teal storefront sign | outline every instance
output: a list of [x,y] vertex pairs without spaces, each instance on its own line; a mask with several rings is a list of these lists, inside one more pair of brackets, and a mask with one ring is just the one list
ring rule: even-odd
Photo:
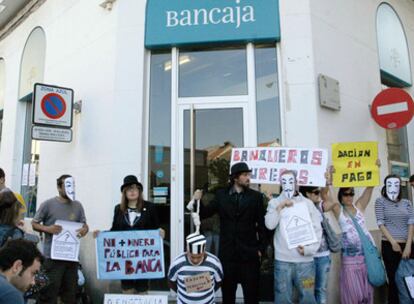
[[208,44],[220,44],[240,42],[275,42],[280,40],[280,28],[279,5],[278,0],[147,0],[145,47],[150,49],[159,48],[167,48],[178,46]]

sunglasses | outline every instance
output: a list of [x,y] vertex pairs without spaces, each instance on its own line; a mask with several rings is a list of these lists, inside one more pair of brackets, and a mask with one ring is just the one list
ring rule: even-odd
[[350,196],[352,197],[356,194],[354,192],[345,192],[341,195],[344,196]]
[[320,194],[320,190],[318,189],[311,191],[312,194],[319,195]]

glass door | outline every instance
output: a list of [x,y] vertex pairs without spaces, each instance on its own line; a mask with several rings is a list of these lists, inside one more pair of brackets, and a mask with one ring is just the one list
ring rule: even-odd
[[[244,138],[243,107],[220,108],[216,106],[209,108],[198,106],[192,108],[182,109],[182,114],[183,138],[182,147],[183,185],[182,192],[184,204],[191,200],[192,193],[196,189],[202,189],[204,193],[203,200],[205,204],[209,202],[217,189],[226,186],[228,181],[231,152],[233,147],[243,147],[245,142]],[[219,222],[218,215],[202,221],[201,232],[209,237],[207,246],[214,254],[218,255],[218,243],[211,240],[218,240],[219,226]],[[192,221],[189,213],[184,207],[184,237],[193,232]]]

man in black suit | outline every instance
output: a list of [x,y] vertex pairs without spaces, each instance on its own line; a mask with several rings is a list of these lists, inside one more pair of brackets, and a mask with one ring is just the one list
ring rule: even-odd
[[[222,288],[223,296],[223,303],[235,303],[236,290],[239,282],[242,286],[245,303],[258,303],[260,268],[260,259],[265,249],[266,243],[265,237],[266,229],[264,223],[264,216],[265,212],[263,202],[263,195],[259,192],[249,188],[251,171],[246,163],[241,162],[235,164],[231,167],[230,182],[228,187],[217,191],[212,201],[207,205],[200,204],[200,214],[201,218],[207,218],[217,213],[220,217],[220,236],[219,257],[223,267],[224,277]],[[188,204],[187,208],[193,211],[195,202],[201,199],[202,195],[201,189],[194,192],[193,200]],[[193,218],[196,225],[200,221],[196,213],[193,213]]]

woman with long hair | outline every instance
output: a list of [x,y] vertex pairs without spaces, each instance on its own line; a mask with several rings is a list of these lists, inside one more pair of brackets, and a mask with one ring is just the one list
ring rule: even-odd
[[395,282],[395,275],[401,259],[409,259],[414,252],[412,242],[414,234],[414,213],[412,205],[410,201],[402,198],[401,187],[401,180],[399,176],[392,174],[384,178],[384,185],[381,191],[381,196],[375,202],[375,210],[377,223],[382,233],[381,251],[389,281],[388,292],[388,303],[399,303],[398,292],[398,287]]
[[[127,175],[124,179],[121,190],[122,195],[120,204],[116,205],[114,212],[113,221],[110,231],[119,231],[142,230],[160,229],[161,238],[164,238],[165,232],[160,227],[157,212],[154,204],[143,199],[143,187],[135,175]],[[121,280],[121,287],[124,294],[146,294],[149,288],[147,279],[141,279],[139,280]],[[98,235],[99,231],[94,231],[94,238]]]
[[20,239],[24,237],[24,232],[18,226],[19,222],[20,204],[17,199],[15,195],[9,190],[4,191],[0,192],[0,247],[9,239]]
[[360,237],[351,217],[353,217],[362,229],[365,234],[371,241],[375,245],[374,241],[366,226],[365,221],[364,212],[371,199],[373,187],[367,187],[355,203],[354,200],[355,192],[353,187],[347,188],[340,188],[338,194],[338,199],[342,207],[338,217],[338,222],[342,231],[342,251],[341,255],[342,261],[341,265],[340,278],[341,304],[351,304],[364,303],[368,304],[373,303],[373,287],[369,282],[362,244]]

